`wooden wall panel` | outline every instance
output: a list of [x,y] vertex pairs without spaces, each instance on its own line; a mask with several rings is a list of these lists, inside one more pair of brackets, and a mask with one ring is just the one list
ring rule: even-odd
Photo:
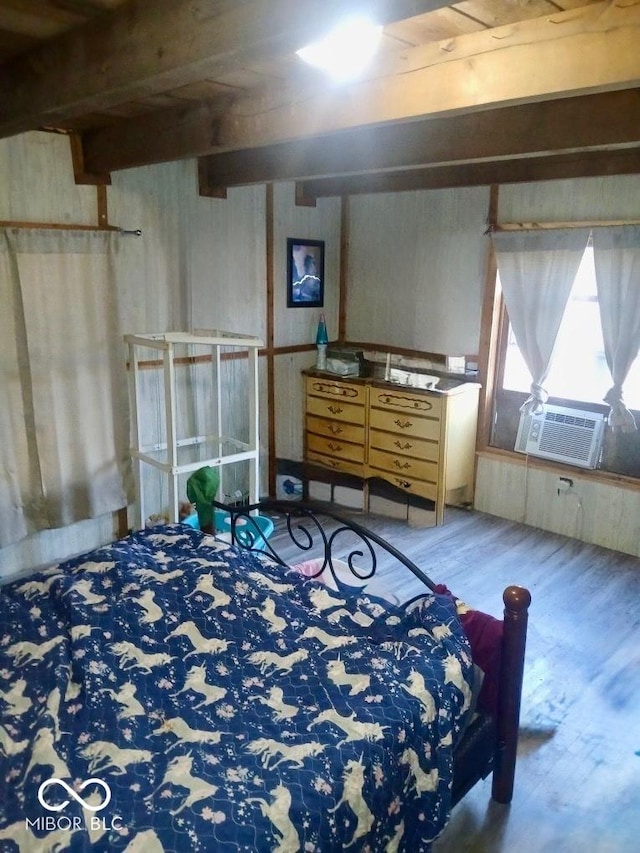
[[194,177],[195,164],[191,162],[179,162],[160,166],[127,171],[115,175],[112,186],[108,188],[109,214],[112,223],[126,229],[141,229],[140,237],[131,235],[122,237],[116,259],[120,318],[123,333],[150,333],[184,329],[188,313],[187,294],[188,260],[186,252],[185,237],[192,218],[188,204]]
[[[276,457],[301,461],[303,457],[304,384],[301,371],[313,365],[315,361],[315,351],[278,355],[275,360],[275,381],[276,431],[275,441]],[[283,406],[282,401],[287,401]]]
[[265,214],[265,187],[250,187],[231,190],[226,200],[202,198],[197,195],[195,179],[196,161],[178,162],[131,170],[114,175],[113,185],[108,189],[110,218],[127,228],[141,228],[141,237],[123,237],[118,260],[122,325],[126,332],[149,332],[195,328],[216,328],[264,337],[266,333],[266,290],[264,218]]
[[32,132],[0,141],[0,221],[70,223],[94,226],[98,224],[95,187],[75,186],[69,141],[65,135],[41,132]]
[[440,190],[353,197],[350,201],[350,250],[348,270],[347,338],[452,355],[476,353],[478,349],[486,251],[485,223],[489,200],[489,187],[459,190]]
[[266,243],[265,236],[266,196],[265,186],[254,186],[228,190],[226,200],[197,197],[190,186],[185,193],[191,205],[190,218],[183,242],[187,257],[187,284],[191,302],[187,321],[195,327],[207,327],[231,330],[260,337],[266,344],[267,326],[266,321],[267,299]]
[[561,221],[589,221],[630,219],[637,220],[640,207],[640,175],[587,178],[500,186],[498,222]]
[[[481,454],[478,460],[475,502],[475,508],[484,512],[531,525],[535,527],[634,555],[640,557],[640,490],[585,478],[578,469],[570,475],[575,485],[569,492],[557,492],[558,473],[528,465],[524,461],[503,459]],[[562,476],[568,476],[565,469]]]
[[269,494],[269,408],[269,386],[267,380],[267,359],[263,357],[258,359],[259,405],[259,436],[260,440],[259,447],[259,494],[263,496]]

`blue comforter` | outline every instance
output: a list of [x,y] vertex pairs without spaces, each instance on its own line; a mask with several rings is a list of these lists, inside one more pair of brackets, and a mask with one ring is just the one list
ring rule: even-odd
[[450,599],[436,596],[412,615],[358,593],[340,594],[285,570],[262,555],[241,552],[190,528],[176,525],[146,530],[0,589],[0,850],[219,851],[427,851],[448,820],[453,747],[471,703],[471,661],[469,649]]

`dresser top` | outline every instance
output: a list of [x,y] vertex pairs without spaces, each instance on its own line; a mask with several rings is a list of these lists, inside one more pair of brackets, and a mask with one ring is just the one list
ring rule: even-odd
[[[384,379],[384,370],[380,376],[375,371],[373,376],[366,377],[356,376],[344,376],[312,367],[301,371],[304,376],[330,381],[366,385],[391,389],[402,389],[414,393],[440,397],[467,393],[481,387],[479,383],[469,380],[463,376],[439,375],[436,387],[427,388],[421,387],[420,377],[424,375],[417,371],[402,371],[394,370],[393,375],[399,378],[393,379]],[[406,380],[400,381],[400,373],[406,374]]]

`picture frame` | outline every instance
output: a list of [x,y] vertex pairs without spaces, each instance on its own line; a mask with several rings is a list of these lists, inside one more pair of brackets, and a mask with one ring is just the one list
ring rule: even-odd
[[325,245],[324,241],[304,238],[287,238],[287,307],[293,308],[318,307],[324,307],[324,253]]

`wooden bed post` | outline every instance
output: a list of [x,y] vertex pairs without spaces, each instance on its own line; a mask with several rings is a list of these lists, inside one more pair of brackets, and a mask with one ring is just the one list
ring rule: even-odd
[[501,683],[498,704],[497,740],[492,783],[492,798],[498,802],[505,804],[510,803],[513,793],[517,748],[528,616],[528,609],[532,599],[529,591],[521,587],[511,586],[504,591],[503,600],[505,605],[501,668]]

